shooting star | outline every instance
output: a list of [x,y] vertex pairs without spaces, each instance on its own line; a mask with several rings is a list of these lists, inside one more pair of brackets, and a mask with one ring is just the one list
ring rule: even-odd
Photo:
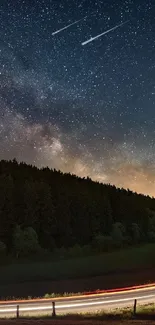
[[87,16],[83,17],[83,18],[72,23],[58,30],[57,30],[51,34],[54,36],[54,35],[59,33],[64,30],[67,29],[72,26],[85,19]]
[[128,22],[130,21],[129,20],[125,21],[125,22],[115,26],[115,27],[112,28],[94,37],[92,37],[88,40],[83,42],[82,44],[83,46],[87,44],[100,37],[116,29],[121,26],[122,26]]

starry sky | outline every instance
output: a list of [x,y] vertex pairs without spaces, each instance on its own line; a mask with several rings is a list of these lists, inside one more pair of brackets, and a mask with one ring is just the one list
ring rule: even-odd
[[[47,0],[0,0],[0,159],[15,159],[39,166],[47,166],[76,174],[83,177],[89,177],[100,182],[109,183],[135,191],[155,196],[155,5],[154,0]],[[95,39],[96,36],[105,32],[121,24],[122,25]],[[89,39],[93,39],[86,45],[81,44]],[[79,21],[67,28],[63,28],[77,21]]]

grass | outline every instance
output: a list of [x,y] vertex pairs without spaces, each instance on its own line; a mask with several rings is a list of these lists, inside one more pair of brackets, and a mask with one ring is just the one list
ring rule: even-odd
[[37,262],[21,263],[21,261],[7,265],[0,266],[0,284],[1,288],[0,295],[0,299],[5,300],[23,298],[30,299],[34,297],[40,297],[51,298],[63,296],[67,296],[75,294],[79,294],[84,291],[113,288],[147,283],[155,281],[155,275],[154,271],[155,263],[154,254],[155,248],[155,244],[149,244],[141,246],[98,255],[65,260],[65,259],[57,261],[41,262]]
[[83,312],[84,313],[76,314],[72,315],[72,314],[57,316],[58,318],[63,319],[71,319],[75,318],[76,319],[95,320],[122,320],[139,319],[143,319],[147,320],[148,319],[154,319],[155,321],[155,303],[152,303],[148,304],[144,304],[137,306],[136,313],[136,315],[133,315],[133,308],[131,307],[118,308],[110,310],[100,310],[96,312],[92,312],[87,313]]
[[0,278],[0,284],[8,283],[19,283],[31,281],[54,280],[85,277],[89,277],[94,276],[112,273],[117,271],[118,273],[121,271],[131,270],[135,268],[143,268],[155,266],[154,254],[155,248],[155,244],[148,244],[142,246],[109,253],[105,253],[100,255],[84,257],[73,259],[48,262],[22,263],[21,265],[20,263],[2,266],[0,268],[1,277]]
[[0,299],[6,301],[12,300],[13,301],[24,300],[41,299],[49,299],[53,298],[72,297],[76,295],[77,296],[79,296],[83,294],[82,292],[75,293],[73,292],[64,292],[60,294],[58,293],[54,293],[55,292],[51,293],[47,293],[43,296],[35,297],[34,296],[20,297],[21,298],[14,296],[8,296],[4,298]]

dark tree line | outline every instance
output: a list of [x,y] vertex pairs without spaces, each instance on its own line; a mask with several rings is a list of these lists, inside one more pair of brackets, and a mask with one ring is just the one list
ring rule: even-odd
[[80,178],[76,176],[47,168],[40,169],[23,163],[18,164],[16,160],[8,161],[0,161],[0,253],[14,253],[17,257],[21,254],[31,254],[42,248],[42,250],[54,251],[59,249],[59,252],[65,249],[71,251],[76,250],[78,255],[81,248],[87,252],[90,248],[99,251],[106,251],[125,246],[138,244],[144,242],[151,242],[155,241],[155,199],[143,195],[139,195],[129,190],[119,189],[114,186],[102,184],[92,181],[88,178]]

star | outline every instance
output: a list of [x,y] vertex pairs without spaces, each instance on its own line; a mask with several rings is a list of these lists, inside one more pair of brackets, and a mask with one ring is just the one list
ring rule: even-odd
[[[94,180],[113,184],[139,192],[155,196],[155,173],[154,169],[155,151],[155,133],[154,129],[155,117],[155,87],[154,83],[155,61],[154,19],[155,11],[153,0],[121,1],[117,0],[107,1],[65,1],[54,2],[40,0],[27,2],[23,0],[20,5],[15,1],[9,0],[1,5],[0,68],[0,159],[17,159],[40,167],[45,166],[76,174],[82,177],[90,177]],[[91,39],[84,47],[80,44]],[[121,24],[119,28],[110,29]],[[101,37],[93,38],[104,33]]]

